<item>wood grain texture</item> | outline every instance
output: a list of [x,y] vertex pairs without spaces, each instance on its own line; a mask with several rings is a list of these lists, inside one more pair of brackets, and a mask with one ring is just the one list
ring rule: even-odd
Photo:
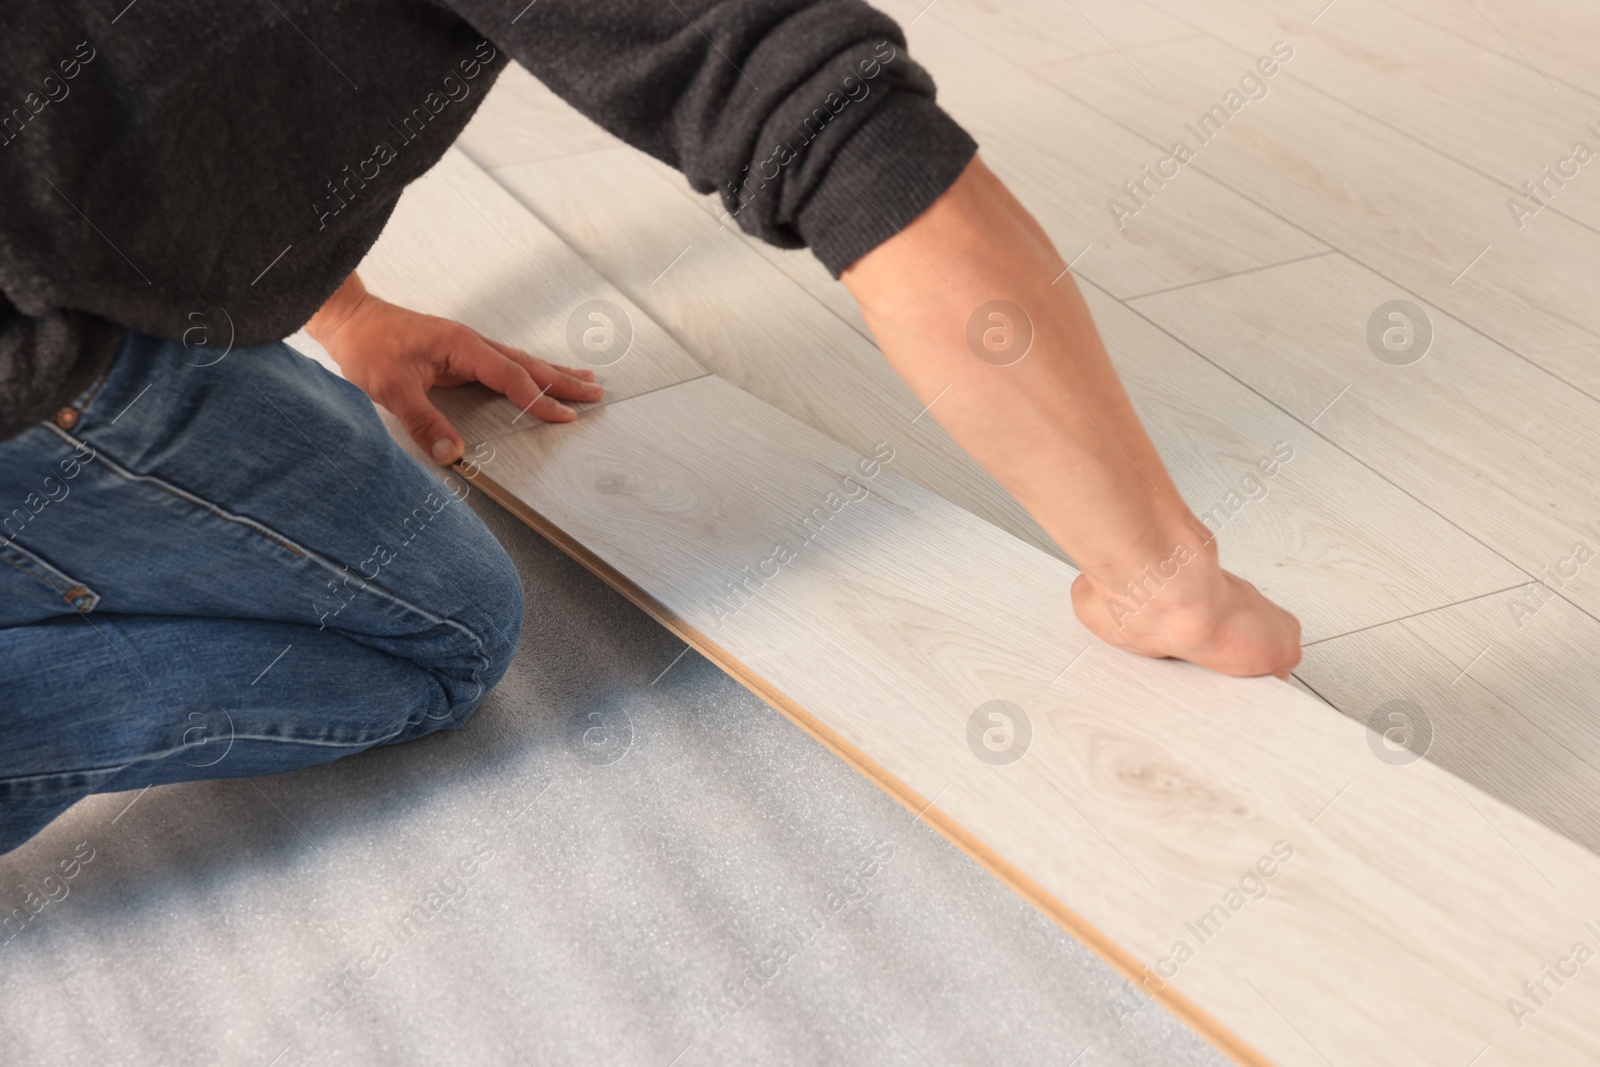
[[[1135,307],[1308,426],[1358,459],[1519,567],[1526,578],[1547,577],[1580,539],[1600,545],[1590,526],[1600,529],[1594,457],[1600,456],[1600,404],[1434,307],[1424,306],[1433,337],[1426,355],[1410,366],[1393,366],[1378,359],[1368,344],[1367,322],[1390,299],[1419,299],[1342,256],[1335,259],[1350,285],[1329,285],[1327,266],[1312,260],[1136,300]],[[1561,595],[1600,616],[1600,568],[1584,568],[1569,577],[1553,576]]]
[[[359,266],[359,272],[373,293],[409,308],[463,322],[488,337],[555,363],[578,366],[589,363],[607,389],[605,404],[706,373],[681,347],[459,151],[452,150],[428,174],[408,187],[378,242]],[[533,419],[504,397],[474,384],[457,388],[433,390],[432,399],[470,444],[527,427]],[[569,344],[569,323],[593,300],[609,301],[621,316],[612,327],[631,330],[631,346],[619,357],[614,350],[597,356]]]
[[[1600,646],[1600,623],[1565,601],[1531,585],[1310,646],[1299,672],[1310,686],[1360,722],[1378,716],[1385,729],[1412,730],[1419,738],[1426,737],[1428,759],[1593,851],[1600,851],[1600,721],[1594,704],[1600,689],[1600,668],[1593,651]],[[1403,715],[1390,725],[1384,707]],[[1588,537],[1591,548],[1600,548],[1600,538]]]
[[[1163,193],[1169,210],[1140,216],[1140,225],[1121,226],[1105,205],[1108,198],[1161,155],[1133,131],[1055,90],[1051,82],[1012,64],[959,29],[941,22],[937,5],[907,30],[911,55],[930,70],[939,85],[939,101],[978,140],[984,159],[1039,221],[1076,272],[1122,297],[1294,259],[1311,251],[1306,238],[1261,205],[1249,203],[1208,178],[1175,184]],[[1112,53],[1109,61],[1122,64],[1124,59]],[[1173,46],[1152,46],[1151,53]]]
[[1004,0],[941,0],[935,5],[923,0],[886,0],[876,6],[895,17],[903,27],[918,27],[925,21],[937,21],[1002,52],[1007,61],[1021,67],[1131,49],[1139,45],[1171,40],[1193,35],[1195,31],[1184,22],[1159,9],[1136,0],[1074,0],[1069,4],[1008,2]]
[[1295,416],[1411,494],[1547,584],[1519,582],[1516,590],[1311,646],[1299,673],[1318,692],[1360,722],[1390,700],[1409,700],[1431,718],[1436,736],[1429,758],[1493,795],[1591,848],[1600,849],[1600,765],[1590,664],[1600,631],[1600,568],[1585,561],[1600,549],[1600,503],[1594,491],[1593,456],[1600,455],[1600,405],[1435,308],[1426,309],[1434,332],[1429,353],[1410,367],[1381,362],[1368,347],[1365,323],[1375,307],[1404,293],[1347,259],[1339,260],[1351,287],[1328,287],[1320,262],[1303,262],[1136,300],[1135,306]]
[[516,62],[511,62],[502,72],[482,104],[457,139],[456,147],[486,169],[511,163],[531,162],[621,146],[620,140],[578,112]]
[[1509,0],[1475,0],[1470,4],[1459,4],[1444,0],[1388,0],[1392,5],[1478,46],[1483,50],[1521,63],[1537,74],[1600,99],[1600,70],[1594,62],[1593,45],[1596,28],[1594,8],[1583,0],[1542,0],[1524,4]]
[[[501,437],[479,475],[598,570],[610,573],[701,649],[783,699],[779,703],[932,822],[1033,891],[1043,908],[1140,980],[1150,964],[1168,971],[1167,1000],[1243,1062],[1459,1065],[1493,1047],[1480,1062],[1574,1065],[1600,1058],[1600,1038],[1589,1023],[1600,1008],[1600,981],[1584,972],[1519,1029],[1505,1002],[1599,918],[1600,859],[1425,761],[1400,769],[1374,756],[1366,729],[1276,680],[1228,680],[1185,665],[1142,660],[1096,645],[1073,619],[1065,594],[1074,571],[896,475],[892,457],[879,468],[713,376],[610,405],[578,422]],[[966,728],[975,709],[996,698],[1022,707],[1033,732],[1023,759],[1001,767],[978,758]],[[1240,904],[1203,940],[1192,927],[1279,840],[1294,854],[1276,867],[1262,899]],[[808,541],[795,531],[801,516],[820,506],[828,516]],[[768,566],[776,541],[787,541],[791,559]],[[1173,972],[1175,944],[1182,940],[1194,954]]]
[[[1487,52],[1429,22],[1375,0],[1342,0],[1311,23],[1303,13],[1263,0],[1185,0],[1172,11],[1192,26],[1246,50],[1277,38],[1293,41],[1296,58],[1284,68],[1284,76],[1307,84],[1500,183],[1506,199],[1540,214],[1539,204],[1523,196],[1523,182],[1545,180],[1540,168],[1567,157],[1578,140],[1600,149],[1600,136],[1585,125],[1600,118],[1600,100],[1558,85],[1514,55]],[[1587,165],[1573,165],[1567,179],[1547,184],[1548,211],[1574,218],[1592,228],[1600,226],[1600,180],[1594,180]],[[1516,215],[1502,206],[1507,224],[1536,225],[1531,216]],[[1454,5],[1478,19],[1467,5]]]
[[[499,169],[491,175],[708,368],[812,427],[863,453],[885,438],[899,443],[905,475],[1048,552],[1061,552],[1025,511],[953,442],[867,338],[814,301],[754,251],[743,236],[674,190],[673,184],[628,148]],[[850,299],[843,287],[829,278],[828,284]]]
[[[1196,174],[1213,176],[1243,196],[1275,210],[1306,232],[1446,310],[1589,394],[1600,395],[1600,364],[1592,356],[1600,337],[1600,273],[1571,266],[1600,260],[1600,235],[1564,216],[1547,212],[1518,232],[1505,211],[1506,187],[1302,83],[1279,75],[1265,98],[1248,104],[1203,145],[1188,135],[1197,157],[1137,215],[1139,225],[1177,208],[1167,194]],[[1152,146],[1185,136],[1185,125],[1221,99],[1271,43],[1263,39],[1255,53],[1208,39],[1153,45],[1143,53],[1163,64],[1159,90],[1098,57],[1038,68],[1039,73],[1075,96],[1145,134]],[[1331,266],[1326,269],[1328,285],[1349,285]]]
[[[1425,610],[1407,605],[1437,606],[1519,583],[1524,576],[1514,567],[1374,473],[1109,296],[1091,285],[1084,291],[1135,406],[1190,506],[1218,535],[1224,565],[1244,575],[1300,617],[1309,641]],[[1267,477],[1259,463],[1272,459],[1281,442],[1292,448],[1292,457]]]
[[[1198,513],[1216,511],[1225,564],[1252,579],[1302,618],[1309,638],[1332,636],[1521,582],[1522,574],[1390,486],[1092,286],[1087,298],[1131,393],[1183,493]],[[624,153],[603,152],[498,170],[493,175],[714,372],[834,439],[864,453],[885,438],[898,444],[904,475],[1047,551],[1058,551],[1033,521],[938,428],[873,347],[747,250],[745,243]],[[1280,476],[1262,480],[1256,465],[1282,441],[1298,452]]]

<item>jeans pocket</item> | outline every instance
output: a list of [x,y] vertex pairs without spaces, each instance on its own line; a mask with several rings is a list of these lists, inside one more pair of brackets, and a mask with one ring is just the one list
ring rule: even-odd
[[34,621],[46,614],[68,607],[82,613],[90,612],[99,604],[100,596],[86,584],[66,574],[44,559],[24,548],[12,539],[0,544],[0,562],[9,566],[10,570],[0,572],[0,584],[9,576],[38,597],[48,597],[46,610],[40,610],[39,600],[25,596],[5,599],[11,601],[8,607],[21,613],[17,619],[6,618],[12,610],[0,610],[0,625]]

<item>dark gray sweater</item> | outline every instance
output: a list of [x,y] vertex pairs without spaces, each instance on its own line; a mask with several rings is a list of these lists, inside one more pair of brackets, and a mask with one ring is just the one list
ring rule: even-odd
[[956,178],[976,145],[934,102],[933,82],[906,54],[902,35],[891,19],[856,0],[270,0],[220,4],[183,0],[8,0],[0,17],[0,440],[53,413],[99,373],[127,328],[180,339],[187,330],[228,331],[237,347],[279,339],[300,328],[375,243],[403,188],[443,156],[507,60],[513,57],[597,124],[682,171],[698,192],[718,190],[744,230],[783,246],[808,245],[835,274],[915,217]]

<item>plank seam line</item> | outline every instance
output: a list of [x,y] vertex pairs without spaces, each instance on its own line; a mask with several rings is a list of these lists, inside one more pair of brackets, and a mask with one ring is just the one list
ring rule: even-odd
[[1177,335],[1133,305],[1118,298],[1108,290],[1091,279],[1085,278],[1085,282],[1098,290],[1229,378],[1346,457],[1444,523],[1480,545],[1484,549],[1512,568],[1521,572],[1532,582],[1534,576],[1528,574],[1527,570],[1501,552],[1415,496],[1384,474],[1312,426],[1307,424],[1272,398],[1265,395]]
[[[1317,232],[1297,223],[1291,223],[1291,228],[1297,227],[1332,251],[1413,296],[1417,296],[1438,311],[1509,352],[1519,359],[1555,380],[1592,400],[1600,403],[1600,398],[1525,355],[1516,348],[1460,314],[1445,309],[1435,301],[1419,295],[1408,286],[1396,282],[1389,276],[1338,244],[1328,241]],[[1039,75],[1030,68],[1015,68],[1026,71],[1044,86],[1080,104],[1144,142],[1147,146],[1164,151],[1165,147],[1113,114]],[[1253,199],[1197,163],[1195,173],[1257,210],[1268,210]],[[1204,36],[1234,51],[1243,51],[1233,44],[1206,32]],[[1594,331],[1563,316],[1555,316],[1593,336]],[[1079,275],[1086,280],[1092,280],[1089,274]]]
[[1381,627],[1393,625],[1400,622],[1443,611],[1479,600],[1524,588],[1530,583],[1526,582],[1465,598],[1458,601],[1372,624],[1343,633],[1321,638],[1314,641],[1302,643],[1302,648],[1306,648],[1358,634]]
[[1235,278],[1272,269],[1320,258],[1326,253],[1319,251],[1288,259],[1264,264],[1212,277],[1182,283],[1169,287],[1136,294],[1121,299],[1127,302],[1165,294],[1192,287]]
[[[705,369],[699,374],[651,388],[614,401],[607,401],[602,404],[577,411],[578,418],[575,422],[594,415],[608,408],[628,403],[630,401],[703,378],[712,376],[713,372]],[[535,420],[529,426],[494,434],[487,437],[479,438],[480,442],[497,441],[522,433],[539,430],[554,425],[567,425],[563,423],[553,423]]]

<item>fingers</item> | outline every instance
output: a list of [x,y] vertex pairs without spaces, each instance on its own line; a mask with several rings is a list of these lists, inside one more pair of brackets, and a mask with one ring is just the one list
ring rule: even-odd
[[552,394],[555,390],[536,383],[522,363],[504,354],[499,347],[477,338],[452,364],[453,370],[465,379],[477,381],[489,388],[504,395],[522,410],[511,422],[520,422],[525,415],[547,422],[564,422],[576,419],[576,412],[562,403]]
[[485,339],[488,346],[522,368],[538,388],[558,399],[579,402],[596,402],[603,398],[604,390],[595,380],[595,373],[590,369],[551,364],[512,347]]
[[463,447],[460,436],[442,413],[429,402],[425,393],[419,390],[405,395],[385,404],[402,423],[416,444],[442,466],[451,464],[462,455]]

